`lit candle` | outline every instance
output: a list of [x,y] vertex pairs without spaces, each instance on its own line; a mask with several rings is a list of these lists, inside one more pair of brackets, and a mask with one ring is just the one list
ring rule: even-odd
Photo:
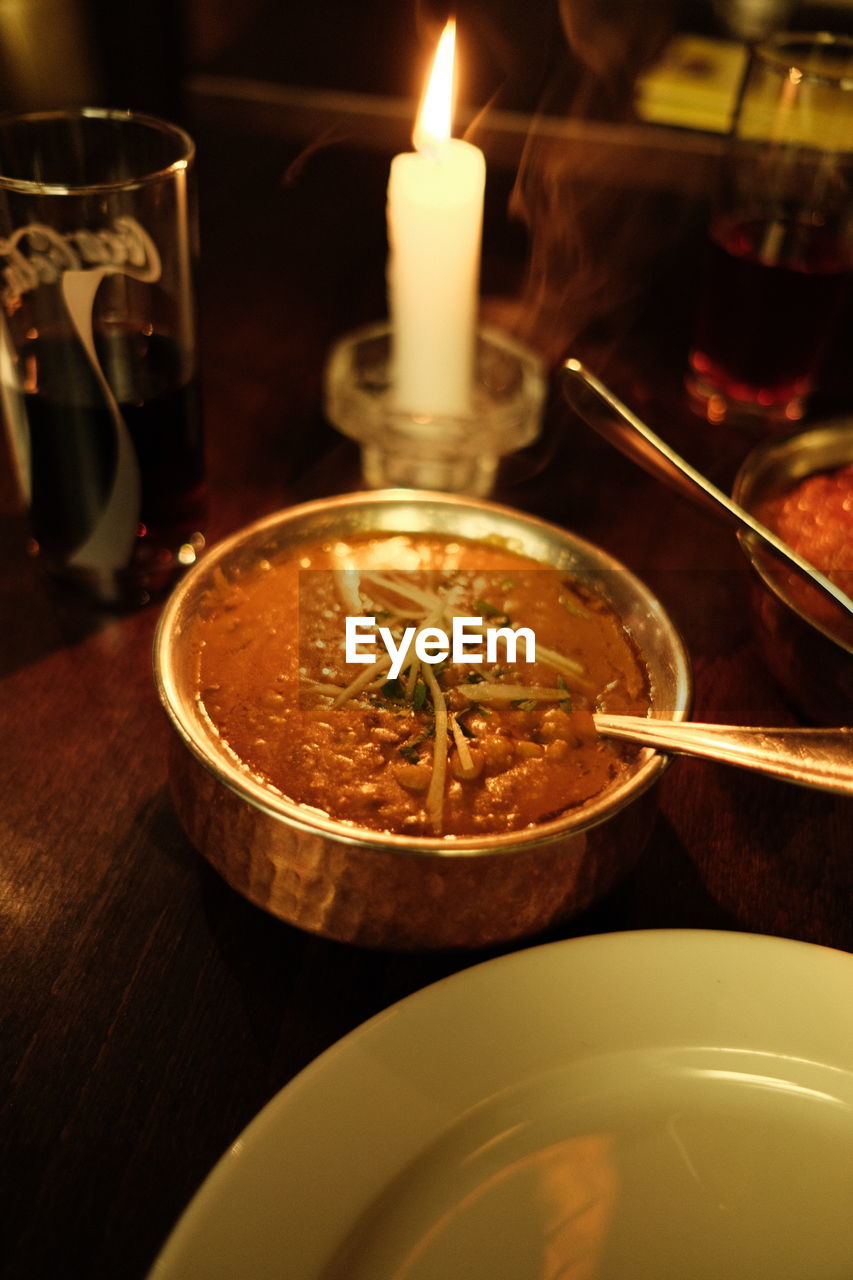
[[428,415],[465,415],[471,409],[477,318],[485,163],[482,151],[465,141],[451,138],[455,25],[451,19],[444,29],[412,136],[416,152],[398,155],[392,160],[388,190],[388,227],[389,245],[388,280],[392,341],[392,373],[397,406],[410,413]]

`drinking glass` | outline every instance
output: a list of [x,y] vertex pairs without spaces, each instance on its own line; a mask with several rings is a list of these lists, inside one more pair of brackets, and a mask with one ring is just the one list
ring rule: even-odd
[[742,417],[783,424],[799,420],[853,285],[853,39],[824,33],[784,33],[756,46],[741,90],[721,186],[710,229],[710,246],[690,361],[689,388],[711,421]]
[[193,177],[194,143],[183,130],[153,118],[127,112],[87,109],[5,117],[0,124],[0,404],[31,526],[31,548],[54,572],[83,586],[98,599],[113,604],[139,604],[167,588],[181,567],[194,561],[203,544],[204,490],[193,280],[197,236]]

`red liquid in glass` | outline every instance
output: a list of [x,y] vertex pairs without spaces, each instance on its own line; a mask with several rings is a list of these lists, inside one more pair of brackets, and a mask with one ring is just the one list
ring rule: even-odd
[[[136,454],[140,483],[137,537],[127,565],[115,572],[114,598],[136,599],[138,586],[161,591],[181,567],[177,557],[180,545],[192,541],[203,527],[205,513],[202,436],[197,385],[193,379],[182,382],[180,348],[168,338],[127,334],[96,335],[98,358],[108,375]],[[97,522],[109,492],[116,461],[116,427],[81,345],[69,339],[37,339],[23,348],[22,361],[34,388],[22,397],[29,428],[31,485],[30,524],[41,558],[62,574],[74,553]]]
[[807,393],[837,317],[850,292],[853,279],[850,260],[834,233],[826,228],[794,223],[728,220],[713,228],[702,302],[691,364],[704,389],[730,399],[769,408],[783,407]]

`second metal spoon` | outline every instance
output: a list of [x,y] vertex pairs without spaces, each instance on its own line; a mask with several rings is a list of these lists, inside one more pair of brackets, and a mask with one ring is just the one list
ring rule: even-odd
[[748,531],[798,574],[844,610],[849,616],[853,616],[853,600],[840,588],[712,483],[662,440],[577,359],[566,359],[562,369],[562,386],[568,401],[586,422],[618,449],[656,477],[672,485],[690,499],[719,515],[725,515],[731,523]]

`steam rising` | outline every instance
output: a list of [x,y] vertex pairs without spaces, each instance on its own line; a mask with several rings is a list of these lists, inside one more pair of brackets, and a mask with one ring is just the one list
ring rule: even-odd
[[638,306],[652,275],[649,244],[664,243],[678,232],[684,210],[676,208],[672,193],[684,181],[683,162],[675,169],[671,151],[653,145],[636,153],[641,128],[631,119],[635,77],[656,58],[671,29],[664,5],[637,5],[626,0],[558,0],[565,43],[525,142],[509,209],[527,225],[531,237],[526,286],[511,327],[549,362],[556,361],[586,333],[612,348],[636,320]]

